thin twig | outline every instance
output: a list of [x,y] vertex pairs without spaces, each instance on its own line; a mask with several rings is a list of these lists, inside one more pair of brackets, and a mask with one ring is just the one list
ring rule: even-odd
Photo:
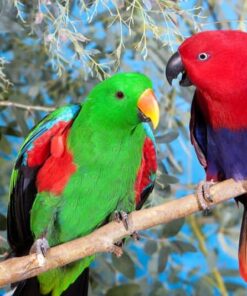
[[22,109],[31,111],[32,110],[39,111],[50,112],[55,110],[56,109],[55,107],[39,106],[27,105],[15,102],[7,101],[0,101],[0,107],[3,106],[10,107],[14,107]]
[[[196,195],[192,194],[179,199],[173,200],[158,206],[133,212],[129,216],[129,229],[126,230],[122,223],[112,222],[96,230],[92,233],[84,237],[50,248],[47,253],[45,263],[41,266],[38,261],[36,254],[6,260],[0,264],[0,286],[2,286],[35,276],[41,273],[57,267],[66,265],[77,260],[97,253],[114,251],[114,243],[136,231],[148,229],[157,225],[166,223],[176,219],[190,215],[201,210]],[[232,179],[230,179],[210,187],[210,193],[214,201],[212,206],[247,192],[247,181],[237,182]]]

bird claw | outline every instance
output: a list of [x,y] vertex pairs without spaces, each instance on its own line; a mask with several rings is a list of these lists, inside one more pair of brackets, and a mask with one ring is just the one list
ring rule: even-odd
[[119,223],[122,222],[126,230],[130,229],[129,228],[128,218],[128,214],[126,212],[122,211],[115,211],[114,214],[114,220]]
[[42,238],[37,239],[33,244],[30,250],[30,254],[34,254],[34,252],[37,256],[37,259],[39,263],[40,266],[43,266],[45,262],[45,257],[49,248],[49,244],[46,238],[42,237]]
[[122,256],[123,252],[122,245],[121,246],[117,245],[118,243],[118,242],[114,244],[111,248],[110,252],[114,253],[118,258]]
[[201,181],[198,186],[197,191],[197,197],[199,205],[206,215],[208,214],[211,208],[210,202],[211,204],[213,201],[212,195],[210,193],[210,187],[216,183],[213,181]]
[[[126,212],[122,211],[115,211],[114,214],[114,220],[119,223],[122,222],[126,230],[129,230],[129,225],[128,214]],[[139,235],[135,230],[130,236],[136,241],[140,240],[140,236]],[[122,248],[123,244],[123,241],[115,243],[118,246],[120,246],[120,243]]]
[[140,240],[140,236],[137,231],[134,231],[131,235],[131,236],[134,240],[135,241],[139,241]]

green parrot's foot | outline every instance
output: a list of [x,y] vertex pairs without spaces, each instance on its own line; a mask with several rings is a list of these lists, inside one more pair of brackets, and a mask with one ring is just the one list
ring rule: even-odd
[[118,247],[123,248],[124,243],[125,239],[122,239],[122,240],[115,242],[114,245],[116,245]]
[[48,250],[50,248],[49,245],[48,240],[47,242],[46,238],[42,237],[42,238],[36,240],[32,246],[30,250],[30,254],[36,253],[35,254],[37,255],[37,259],[39,263],[40,266],[43,266],[45,262],[45,257]]
[[126,230],[130,229],[129,228],[128,218],[128,214],[126,212],[122,211],[115,211],[114,214],[114,220],[118,222],[118,223],[122,222]]
[[123,249],[121,244],[121,246],[117,245],[120,243],[118,242],[114,244],[110,250],[110,252],[114,253],[117,257],[121,257],[123,253]]
[[[118,223],[122,222],[126,230],[130,229],[129,228],[128,214],[126,212],[122,211],[115,211],[114,214],[114,220],[118,222]],[[130,236],[136,241],[140,240],[140,236],[139,235],[135,230]]]
[[198,202],[200,207],[204,212],[204,214],[208,214],[208,213],[211,208],[211,204],[213,201],[212,195],[210,193],[210,187],[216,183],[217,182],[211,181],[201,181],[198,186],[196,195],[197,195]]
[[139,236],[138,232],[134,231],[131,235],[131,236],[134,240],[135,241],[139,241],[140,239],[140,234]]

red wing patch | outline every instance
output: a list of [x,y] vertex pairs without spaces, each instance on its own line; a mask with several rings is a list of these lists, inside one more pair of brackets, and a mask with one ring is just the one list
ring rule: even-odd
[[61,121],[48,130],[34,141],[33,146],[27,153],[27,163],[29,167],[34,167],[41,166],[37,175],[36,180],[36,184],[38,192],[46,191],[50,192],[55,195],[60,195],[69,180],[70,176],[76,171],[76,166],[73,162],[73,157],[71,153],[67,150],[66,144],[68,129],[71,125],[72,121],[69,123],[65,121]]
[[63,134],[65,128],[69,127],[70,126],[72,122],[69,124],[65,121],[60,121],[60,122],[56,124],[40,136],[34,141],[32,149],[30,149],[27,153],[27,165],[30,167],[34,167],[42,165],[52,151],[57,154],[56,150],[62,149],[57,146],[54,146],[53,141],[52,139],[57,137]]
[[141,165],[139,169],[135,185],[136,198],[135,199],[136,205],[140,204],[141,199],[141,195],[145,188],[149,185],[153,183],[153,180],[151,180],[151,175],[156,173],[157,168],[156,151],[153,143],[151,139],[150,138],[146,138],[144,143],[142,156]]
[[69,180],[70,176],[76,171],[76,166],[73,161],[73,157],[72,153],[68,149],[66,144],[67,142],[68,129],[63,135],[55,136],[48,147],[49,147],[49,156],[40,169],[37,175],[36,184],[38,192],[44,192],[42,191],[50,192],[54,195],[58,196],[62,193]]
[[50,151],[51,155],[52,155],[57,158],[61,157],[63,154],[65,150],[66,146],[64,140],[64,135],[60,135],[52,138],[51,142]]

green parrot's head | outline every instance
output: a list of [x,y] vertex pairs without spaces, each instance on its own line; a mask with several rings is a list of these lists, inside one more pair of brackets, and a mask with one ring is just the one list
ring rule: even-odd
[[130,129],[136,126],[142,121],[151,121],[155,129],[157,127],[159,120],[159,109],[158,104],[152,89],[152,83],[145,75],[137,73],[118,73],[98,84],[88,95],[87,103],[90,107],[90,113],[97,117],[98,122],[110,127],[115,126],[130,128]]

